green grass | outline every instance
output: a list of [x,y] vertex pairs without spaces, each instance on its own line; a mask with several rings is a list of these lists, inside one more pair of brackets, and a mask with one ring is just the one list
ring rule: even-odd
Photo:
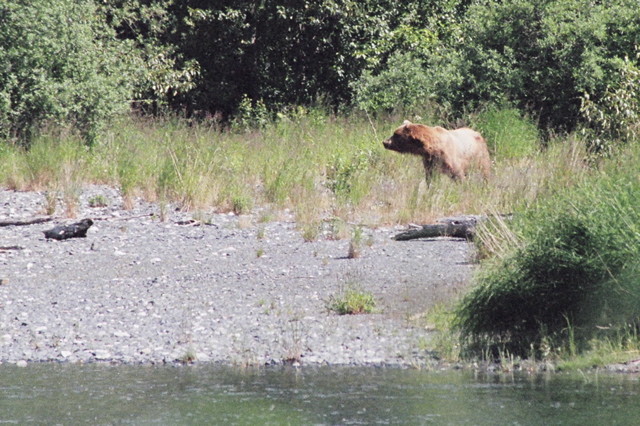
[[101,207],[106,207],[110,204],[108,200],[104,195],[100,194],[91,198],[88,203],[90,207],[94,208]]
[[558,370],[565,371],[586,370],[613,364],[621,364],[631,361],[636,360],[640,358],[640,342],[637,335],[637,330],[633,329],[618,329],[616,333],[612,333],[612,335],[598,339],[594,339],[589,342],[589,349],[576,354],[566,354],[561,352],[554,357],[556,361],[555,365]]
[[574,355],[591,350],[593,339],[606,340],[622,328],[637,327],[640,310],[640,185],[640,151],[633,147],[616,159],[603,160],[600,169],[584,175],[571,185],[546,192],[532,208],[515,215],[511,223],[491,222],[482,232],[483,246],[490,252],[481,269],[474,288],[466,295],[457,312],[457,321],[469,352],[477,355],[490,349],[524,357],[533,354],[541,358],[544,347]]
[[[559,184],[562,174],[550,171],[547,164],[559,162],[566,175],[575,177],[577,164],[571,164],[563,142],[561,149],[510,158],[498,157],[492,181],[486,184],[475,176],[459,185],[440,175],[429,187],[424,181],[420,158],[385,151],[381,143],[406,118],[401,116],[385,116],[372,121],[356,114],[337,117],[314,110],[301,110],[291,117],[283,115],[255,130],[244,128],[233,130],[173,117],[151,119],[124,117],[107,127],[99,142],[90,149],[84,146],[81,138],[64,129],[46,128],[27,151],[17,146],[0,143],[0,186],[21,190],[52,190],[73,195],[82,184],[99,183],[119,187],[124,197],[126,207],[131,207],[137,196],[155,202],[177,204],[186,210],[202,210],[233,211],[244,215],[259,207],[277,211],[287,209],[293,211],[300,226],[336,219],[373,226],[401,223],[430,221],[446,215],[512,210],[514,206],[526,206],[535,202],[540,193]],[[494,114],[483,119],[487,129],[517,124],[518,116]],[[424,118],[422,123],[442,124],[433,118]]]
[[360,285],[348,283],[344,289],[336,295],[329,298],[326,305],[328,310],[335,312],[340,315],[370,314],[376,312],[376,302],[374,296],[371,292],[364,291]]
[[517,109],[508,107],[502,108],[490,106],[472,118],[472,126],[481,133],[486,140],[493,159],[500,161],[526,157],[534,154],[540,149],[540,133],[534,123],[520,113]]

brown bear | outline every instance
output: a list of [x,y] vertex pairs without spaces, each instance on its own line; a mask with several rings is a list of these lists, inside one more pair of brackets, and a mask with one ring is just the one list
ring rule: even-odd
[[383,142],[385,149],[422,156],[427,180],[428,182],[434,169],[438,169],[442,172],[449,175],[453,179],[463,179],[472,165],[477,165],[486,179],[490,177],[490,167],[491,163],[486,143],[479,133],[469,128],[462,128],[455,130],[447,130],[441,127],[431,127],[419,124],[414,124],[409,121],[404,121],[402,125],[396,129],[392,137]]

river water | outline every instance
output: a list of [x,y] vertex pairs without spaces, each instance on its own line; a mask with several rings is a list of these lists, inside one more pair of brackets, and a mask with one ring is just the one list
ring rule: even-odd
[[31,364],[24,368],[0,364],[0,424],[146,424],[169,425],[235,424],[244,425],[384,424],[503,425],[625,425],[638,424],[640,417],[640,383],[636,375],[586,373],[529,375],[525,374],[481,374],[468,371],[420,371],[408,369],[338,367],[248,369],[214,366],[191,366],[173,367],[42,364]]

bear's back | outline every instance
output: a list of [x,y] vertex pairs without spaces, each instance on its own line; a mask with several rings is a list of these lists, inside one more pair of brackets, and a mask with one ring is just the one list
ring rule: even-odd
[[459,152],[465,156],[472,155],[480,150],[486,149],[486,143],[480,134],[474,130],[469,128],[462,128],[449,131],[456,146]]

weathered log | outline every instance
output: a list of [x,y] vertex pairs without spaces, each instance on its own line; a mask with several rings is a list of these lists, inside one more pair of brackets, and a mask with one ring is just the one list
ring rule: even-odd
[[441,219],[435,224],[425,225],[419,228],[403,232],[395,236],[393,240],[403,241],[420,238],[426,238],[447,237],[460,238],[468,240],[473,240],[475,233],[477,223],[485,218],[481,216],[466,216],[462,217],[448,218]]
[[24,247],[16,245],[12,245],[14,246],[0,246],[0,251],[21,250],[25,249],[24,248]]
[[4,220],[0,221],[0,227],[9,226],[20,226],[36,224],[47,222],[51,221],[54,218],[50,217],[42,217],[40,218],[36,218],[25,220]]
[[90,219],[84,219],[76,223],[68,225],[61,225],[57,226],[50,230],[44,231],[45,237],[49,239],[63,240],[71,238],[82,238],[86,237],[87,230],[93,225],[93,221]]

